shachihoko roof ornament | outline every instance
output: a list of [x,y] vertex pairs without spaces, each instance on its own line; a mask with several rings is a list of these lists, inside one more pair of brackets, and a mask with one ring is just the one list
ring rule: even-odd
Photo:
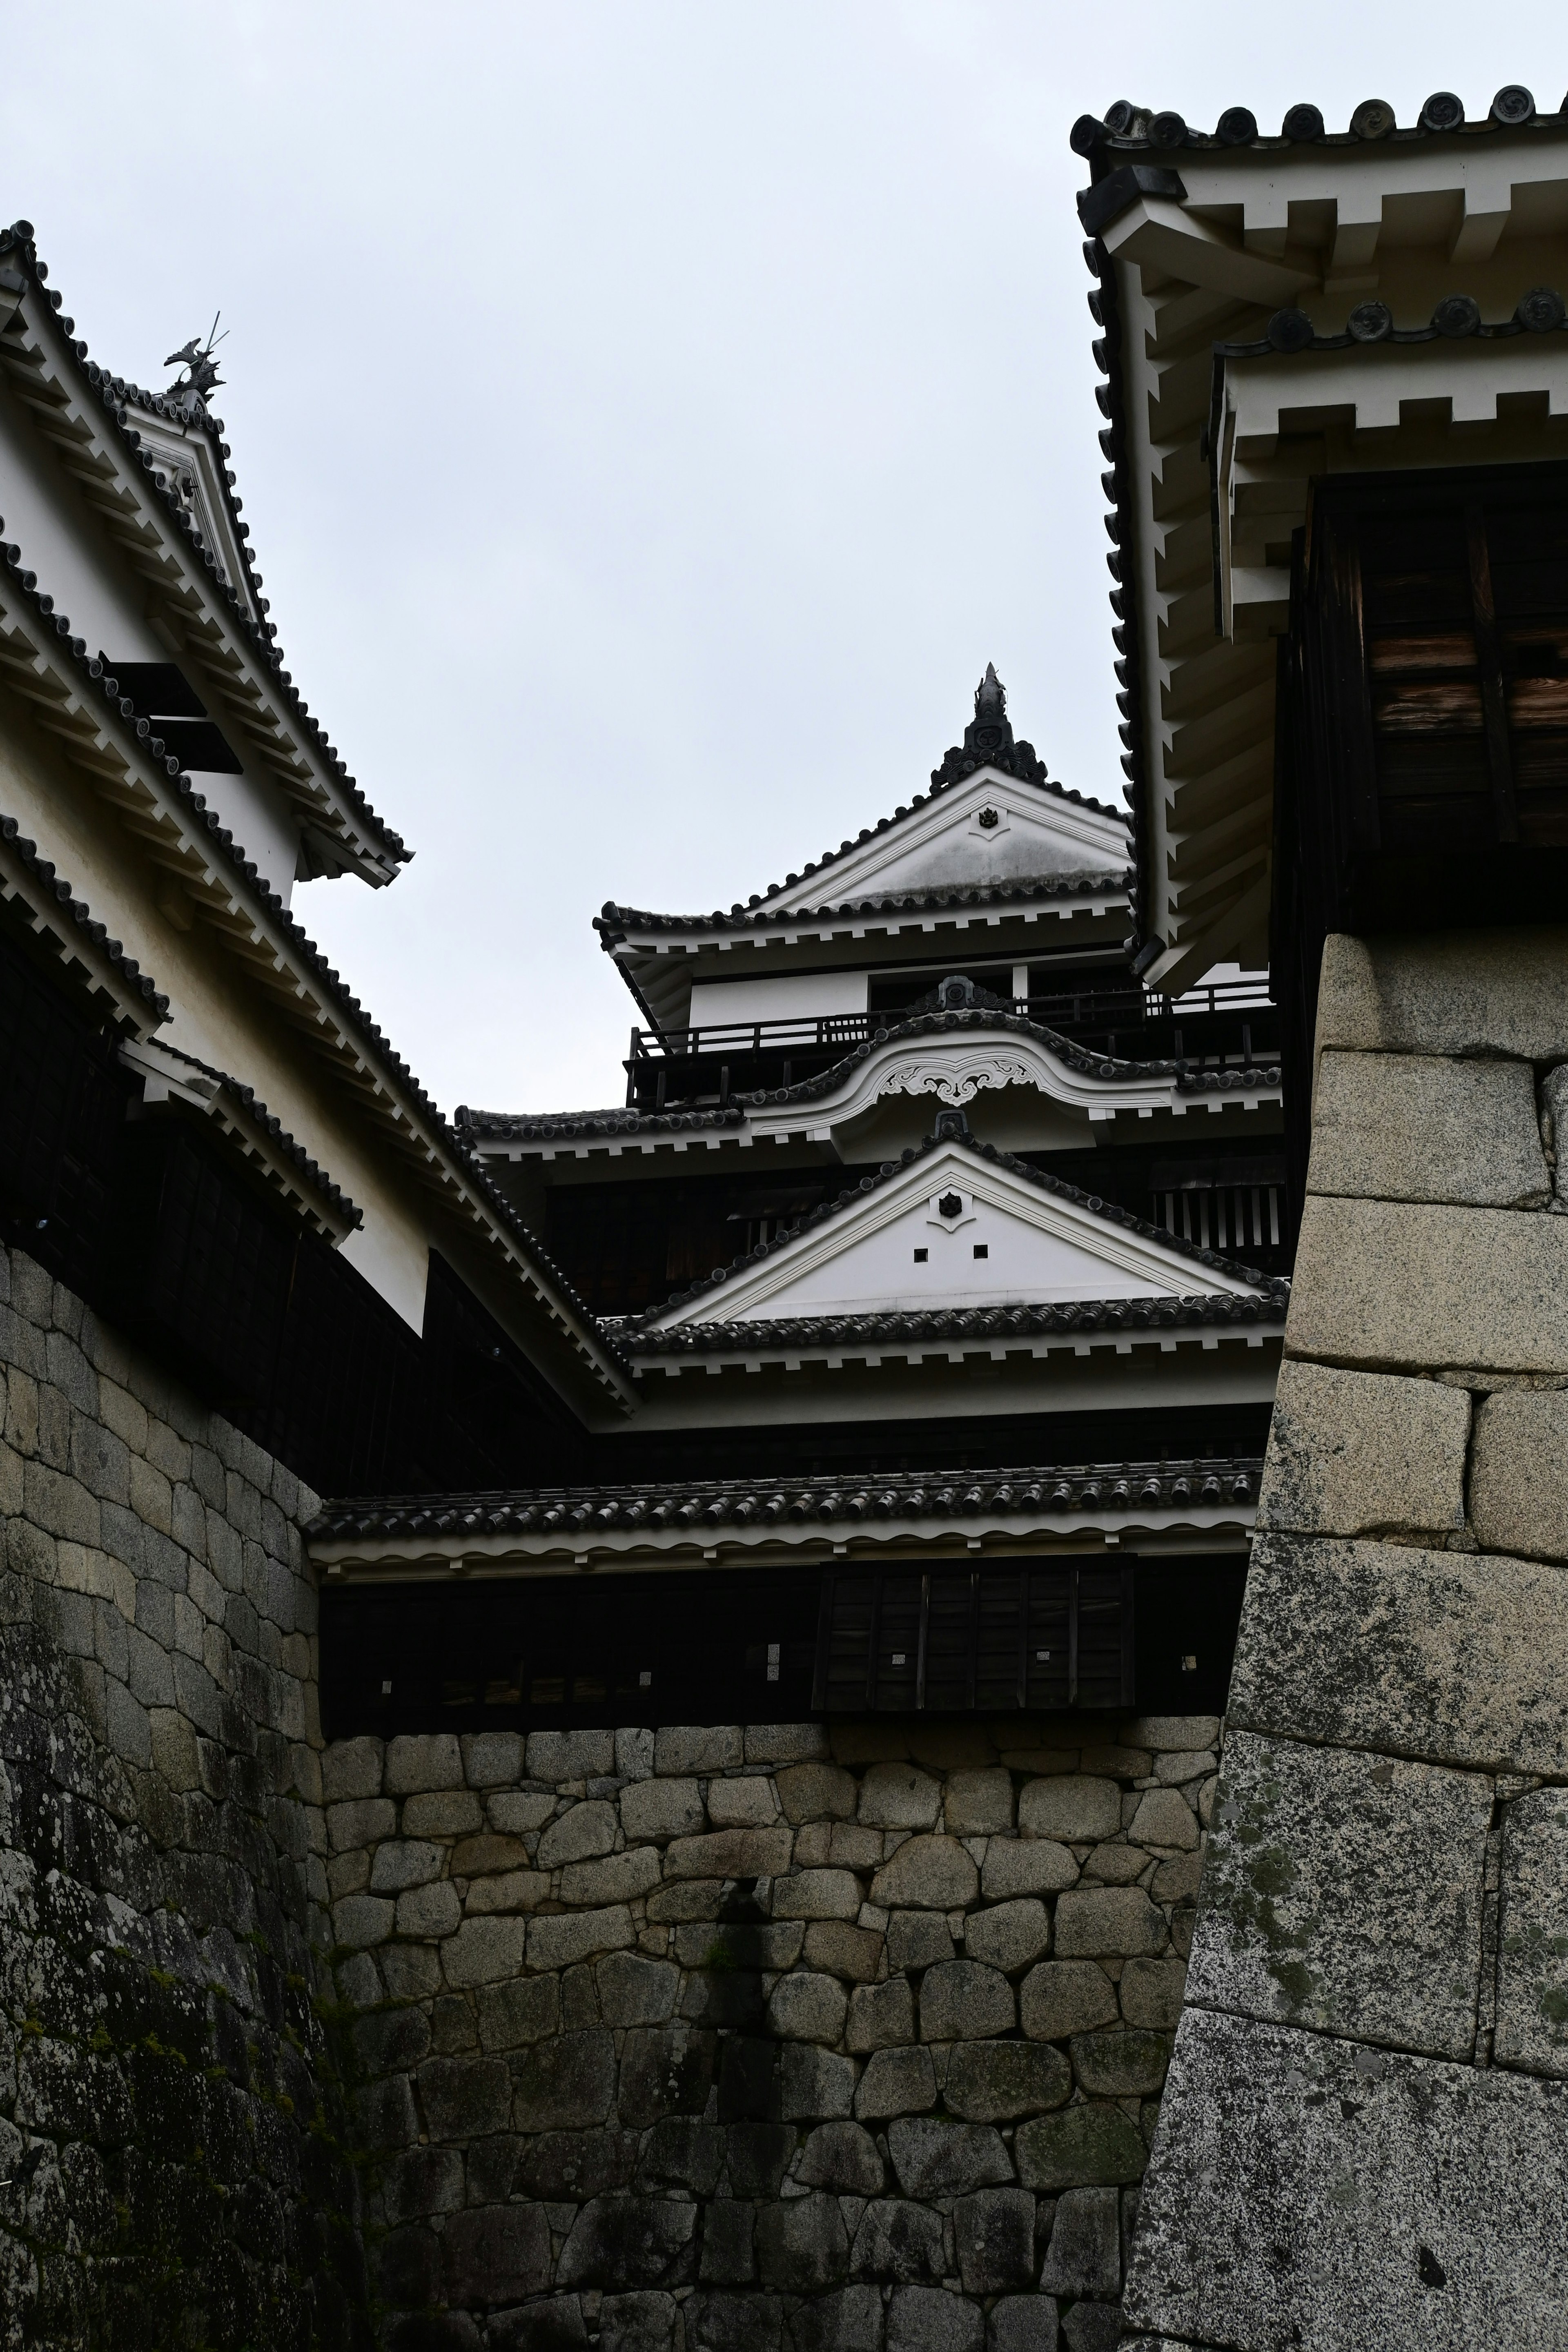
[[933,787],[956,782],[987,765],[1024,782],[1043,785],[1047,781],[1046,766],[1028,741],[1016,740],[1006,709],[1006,692],[990,662],[974,693],[974,717],[965,730],[962,746],[950,747],[939,767],[931,772]]

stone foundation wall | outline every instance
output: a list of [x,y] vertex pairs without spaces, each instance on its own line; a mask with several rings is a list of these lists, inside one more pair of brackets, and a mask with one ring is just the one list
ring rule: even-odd
[[1123,2246],[1166,2072],[1215,1775],[1216,1719],[1052,1718],[948,1728],[886,1723],[438,1737],[340,1742],[322,1759],[338,1988],[352,2011],[363,2134],[381,2152],[368,2179],[369,2242],[388,2352],[567,2352],[593,2342],[618,2352],[1095,2352],[1119,2338]]
[[354,2168],[348,2159],[311,1949],[326,1935],[315,1706],[315,1598],[297,1528],[316,1506],[288,1472],[151,1367],[23,1255],[0,1250],[0,2346],[87,2352],[368,2345]]
[[1188,1990],[1125,2298],[1144,2343],[1331,2352],[1562,2352],[1568,2336],[1568,931],[1327,943],[1309,1196],[1229,1706],[1226,1752]]

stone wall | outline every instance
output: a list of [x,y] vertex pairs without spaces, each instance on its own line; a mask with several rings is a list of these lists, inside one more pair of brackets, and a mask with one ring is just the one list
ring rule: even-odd
[[1126,2302],[1143,2343],[1390,2352],[1543,2352],[1568,2345],[1568,931],[1384,941],[1330,939],[1324,961],[1309,1197],[1229,1707],[1226,1751],[1184,2012],[1143,2200]]
[[340,1742],[322,1759],[339,1992],[351,2010],[364,2134],[381,2151],[368,2180],[369,2243],[387,2352],[567,2352],[594,2341],[615,2352],[1096,2352],[1119,2337],[1123,2244],[1166,2070],[1215,1768],[1216,1720],[1057,1717],[948,1728],[892,1723],[430,1737]]
[[297,1528],[315,1506],[288,1472],[151,1367],[23,1255],[0,1250],[0,2344],[132,2352],[367,2345],[355,2171],[347,2158],[311,1944],[325,1936],[315,1691],[315,1601]]

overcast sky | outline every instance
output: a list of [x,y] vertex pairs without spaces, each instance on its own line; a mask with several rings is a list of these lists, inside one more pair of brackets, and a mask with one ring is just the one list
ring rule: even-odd
[[160,387],[163,356],[224,310],[222,415],[287,660],[364,790],[417,854],[389,892],[342,880],[300,887],[295,908],[440,1102],[538,1110],[618,1101],[632,1006],[589,927],[603,900],[693,911],[746,898],[912,795],[961,730],[988,658],[1008,686],[1012,717],[1061,781],[1121,801],[1097,426],[1069,124],[1124,95],[1206,127],[1238,102],[1273,129],[1292,101],[1316,101],[1336,129],[1371,95],[1412,122],[1430,89],[1453,88],[1475,114],[1510,79],[1554,109],[1568,76],[1562,7],[1409,5],[1062,6],[1036,0],[278,0],[135,10],[78,0],[7,21],[3,213],[29,217],[65,305],[102,364]]

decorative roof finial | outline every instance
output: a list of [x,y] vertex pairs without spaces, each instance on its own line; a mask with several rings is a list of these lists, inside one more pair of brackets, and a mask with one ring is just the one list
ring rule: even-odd
[[217,344],[226,338],[227,330],[221,337],[216,331],[221,311],[216,315],[206,339],[192,338],[186,345],[166,358],[164,366],[182,366],[184,372],[169,389],[167,398],[181,399],[189,410],[222,383],[214,354]]
[[932,772],[933,786],[952,783],[984,766],[996,766],[1006,773],[1037,784],[1046,782],[1046,770],[1029,743],[1016,741],[1006,711],[1006,691],[990,662],[974,693],[974,718],[964,732],[963,746],[950,749],[941,767]]

